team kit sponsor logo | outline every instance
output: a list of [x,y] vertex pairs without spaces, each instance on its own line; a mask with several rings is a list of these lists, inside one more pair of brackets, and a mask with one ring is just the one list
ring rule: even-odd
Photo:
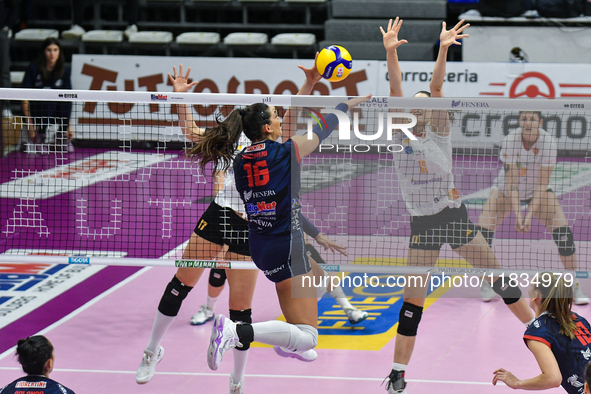
[[22,381],[16,383],[15,388],[46,388],[47,386],[47,382],[32,382]]
[[276,209],[277,203],[274,201],[268,203],[264,201],[253,204],[248,202],[246,205],[247,213],[251,216],[276,216]]
[[257,198],[275,196],[276,194],[274,190],[269,190],[258,192],[254,192],[251,190],[247,191],[243,192],[244,199],[247,203],[251,198]]

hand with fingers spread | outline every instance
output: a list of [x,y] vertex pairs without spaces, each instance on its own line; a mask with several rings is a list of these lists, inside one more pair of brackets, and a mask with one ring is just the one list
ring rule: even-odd
[[177,74],[176,67],[173,66],[174,77],[172,77],[169,72],[168,75],[169,80],[172,84],[174,92],[187,92],[194,86],[199,83],[196,81],[189,83],[189,75],[191,70],[190,66],[188,69],[186,75],[183,76],[183,67],[181,63],[179,66],[179,73]]
[[384,46],[387,51],[395,50],[401,45],[409,42],[406,40],[398,40],[398,34],[403,21],[397,17],[393,22],[391,18],[389,21],[387,31],[385,31],[380,25],[380,30],[383,36],[383,40]]
[[317,60],[319,53],[317,52],[315,57],[314,64],[312,68],[307,68],[301,65],[297,66],[305,73],[306,79],[306,81],[311,84],[314,84],[321,80],[322,78],[321,74],[318,72],[317,67]]
[[451,30],[446,30],[446,24],[444,21],[442,24],[442,30],[440,34],[440,47],[448,47],[454,44],[461,45],[461,43],[457,40],[468,37],[470,36],[467,34],[461,34],[466,28],[470,26],[470,23],[463,25],[466,20],[460,20]]
[[344,247],[335,243],[325,236],[324,234],[320,233],[315,237],[315,241],[326,250],[330,249],[333,253],[338,252],[346,256],[348,255],[346,251],[346,247]]

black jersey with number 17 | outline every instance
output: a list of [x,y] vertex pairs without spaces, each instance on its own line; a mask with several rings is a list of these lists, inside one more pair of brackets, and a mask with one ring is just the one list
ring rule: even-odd
[[[292,140],[282,143],[270,140],[255,143],[244,149],[236,158],[234,162],[234,172],[237,189],[244,203],[248,218],[250,231],[263,235],[273,235],[288,234],[293,230],[299,229],[300,160],[297,146]],[[294,229],[292,224],[299,228]]]

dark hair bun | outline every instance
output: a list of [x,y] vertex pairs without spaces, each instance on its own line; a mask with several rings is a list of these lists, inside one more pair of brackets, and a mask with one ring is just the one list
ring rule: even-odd
[[239,112],[242,118],[243,117],[246,115],[246,110],[244,109],[240,109]]

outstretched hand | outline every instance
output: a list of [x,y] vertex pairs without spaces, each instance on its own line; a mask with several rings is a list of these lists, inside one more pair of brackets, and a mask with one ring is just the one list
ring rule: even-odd
[[314,64],[312,68],[307,68],[301,65],[298,65],[298,69],[299,68],[305,73],[306,79],[309,82],[313,84],[317,83],[322,77],[320,73],[318,72],[317,67],[317,60],[319,53],[317,52],[315,57]]
[[325,236],[325,235],[321,233],[316,236],[315,241],[326,250],[330,249],[333,253],[338,252],[346,256],[348,255],[346,251],[346,247],[341,246],[335,243]]
[[442,30],[440,34],[440,47],[448,47],[454,44],[461,45],[458,39],[469,37],[469,34],[461,34],[466,28],[470,26],[469,23],[464,25],[462,24],[466,21],[463,19],[455,25],[452,29],[446,31],[446,22],[442,22]]
[[179,73],[177,74],[176,66],[173,66],[174,78],[168,72],[168,77],[173,87],[173,92],[187,92],[191,88],[197,84],[198,84],[198,81],[194,81],[190,83],[188,82],[191,69],[189,66],[186,75],[183,76],[183,67],[181,63],[179,66]]
[[386,32],[380,25],[380,30],[383,36],[383,41],[385,49],[388,51],[394,50],[404,43],[408,43],[407,40],[398,40],[398,34],[403,21],[397,17],[394,22],[390,18]]
[[517,388],[517,384],[519,380],[510,372],[502,368],[499,369],[493,372],[494,373],[493,382],[492,380],[493,385],[495,385],[500,381],[504,382],[505,384],[511,388],[515,389]]

